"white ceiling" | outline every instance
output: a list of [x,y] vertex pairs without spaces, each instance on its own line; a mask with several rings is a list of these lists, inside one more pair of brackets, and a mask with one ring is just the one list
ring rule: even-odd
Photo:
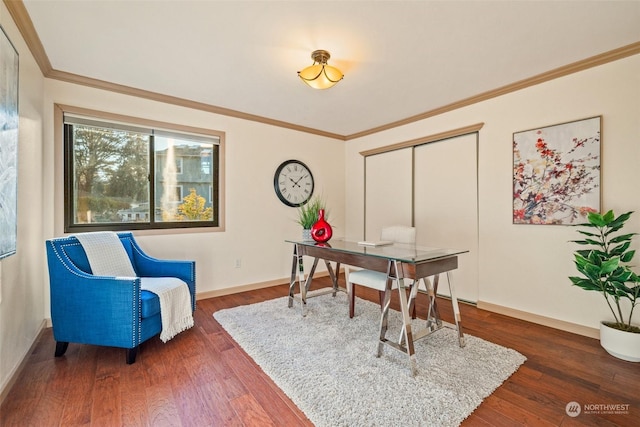
[[[175,0],[169,1],[23,0],[53,69],[132,87],[342,135],[350,135],[420,114],[604,52],[640,41],[640,1],[251,1]],[[310,53],[318,48],[331,52],[330,64],[343,70],[345,79],[332,89],[321,91],[311,89],[300,81],[295,73],[312,62]]]

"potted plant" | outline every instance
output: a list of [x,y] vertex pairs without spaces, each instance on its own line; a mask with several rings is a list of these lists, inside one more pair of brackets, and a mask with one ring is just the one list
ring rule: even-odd
[[632,237],[638,233],[618,234],[633,212],[622,213],[617,218],[611,210],[604,214],[592,212],[588,214],[588,223],[577,224],[585,229],[577,231],[586,238],[571,241],[586,248],[574,252],[574,260],[577,270],[583,275],[568,277],[573,284],[586,290],[600,292],[604,297],[613,315],[614,321],[602,321],[600,325],[600,342],[604,349],[615,357],[634,362],[640,362],[640,327],[632,323],[634,310],[640,299],[640,279],[628,264],[634,257],[636,251],[630,248]]
[[311,233],[311,229],[314,223],[318,220],[319,212],[321,209],[325,210],[325,220],[328,215],[325,208],[325,201],[318,196],[314,196],[306,203],[298,208],[298,217],[297,222],[303,227],[303,240],[312,240]]

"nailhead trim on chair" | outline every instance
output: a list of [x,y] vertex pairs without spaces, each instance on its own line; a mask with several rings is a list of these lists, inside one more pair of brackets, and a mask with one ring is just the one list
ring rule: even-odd
[[[140,316],[142,312],[142,298],[138,298],[138,319],[131,319],[135,322],[131,324],[137,325],[135,329],[137,329],[138,336],[137,340],[138,346],[142,340],[141,332],[141,321]],[[131,247],[136,249],[138,253],[136,246],[133,242],[133,238],[130,235],[123,238],[127,239],[131,243]],[[136,331],[134,329],[132,338],[135,342],[135,335]],[[139,281],[139,278],[135,279]],[[135,290],[134,293],[135,295]]]

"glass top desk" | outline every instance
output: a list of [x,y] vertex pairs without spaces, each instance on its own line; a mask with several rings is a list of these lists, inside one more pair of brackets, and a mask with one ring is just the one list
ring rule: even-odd
[[[337,291],[346,289],[338,287],[338,275],[341,263],[370,270],[386,273],[387,281],[380,326],[380,333],[377,356],[381,356],[384,345],[388,345],[407,354],[410,361],[412,373],[416,373],[414,341],[427,335],[442,327],[435,299],[439,275],[446,272],[448,279],[456,327],[461,347],[465,346],[458,303],[450,273],[458,267],[458,255],[469,252],[466,250],[446,249],[393,243],[389,245],[369,246],[339,239],[333,239],[325,244],[311,241],[285,240],[294,245],[293,258],[289,291],[288,307],[292,307],[295,299],[300,299],[303,316],[307,300],[307,296],[318,261],[324,260],[334,288],[329,291],[335,296]],[[412,333],[410,313],[418,289],[419,281],[434,275],[434,282],[426,281],[430,301],[427,328],[416,334]],[[403,330],[398,342],[387,339],[389,306],[393,281],[397,282],[403,325]],[[302,260],[303,256],[309,256],[314,258],[311,270],[306,280]],[[407,298],[405,279],[416,282]],[[299,288],[299,297],[293,293],[297,281]],[[336,262],[335,273],[329,262]]]

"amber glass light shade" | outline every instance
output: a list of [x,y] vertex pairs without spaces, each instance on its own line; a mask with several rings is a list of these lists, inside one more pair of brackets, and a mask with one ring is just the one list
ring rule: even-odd
[[311,56],[314,61],[313,65],[309,66],[298,72],[299,78],[309,86],[315,89],[326,89],[332,87],[343,78],[342,72],[335,67],[327,65],[327,62],[331,55],[326,51],[322,50],[318,50],[313,52]]

